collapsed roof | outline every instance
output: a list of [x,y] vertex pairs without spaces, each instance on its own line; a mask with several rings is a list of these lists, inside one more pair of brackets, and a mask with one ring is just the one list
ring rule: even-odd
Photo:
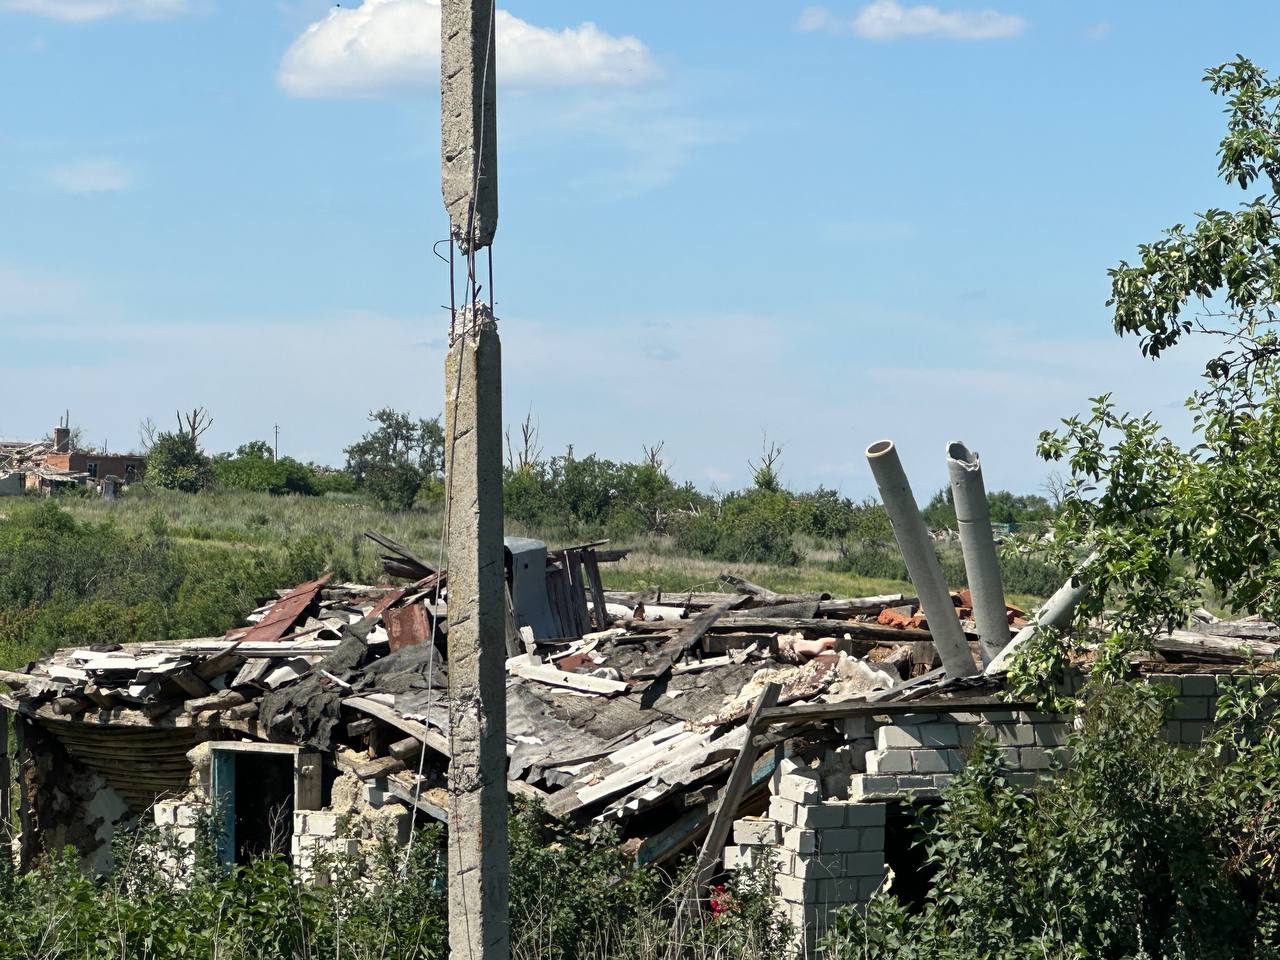
[[[612,821],[643,863],[666,858],[696,838],[719,803],[720,790],[750,735],[754,750],[801,734],[822,740],[822,723],[858,707],[885,712],[996,695],[1000,678],[948,679],[940,672],[925,618],[914,598],[901,595],[837,599],[824,594],[781,595],[726,574],[723,592],[604,591],[598,565],[626,554],[593,544],[540,554],[535,541],[510,541],[507,685],[508,784],[510,793],[537,799],[552,815],[578,823]],[[15,690],[0,705],[33,719],[79,763],[96,772],[140,815],[158,798],[185,792],[192,769],[185,752],[202,741],[240,739],[295,744],[327,753],[338,768],[365,779],[386,778],[393,797],[443,820],[450,741],[447,656],[449,577],[396,543],[380,537],[388,571],[413,581],[405,586],[334,584],[326,577],[283,591],[224,637],[66,650],[17,672],[0,672],[0,680]],[[1205,623],[1161,640],[1164,659],[1220,662],[1276,653],[1277,627],[1254,621]],[[764,729],[747,724],[748,716],[767,683],[780,685],[778,700]],[[966,593],[953,596],[962,621],[973,616]],[[539,588],[519,576],[527,559]],[[1020,610],[1009,608],[1011,624],[1026,623]]]

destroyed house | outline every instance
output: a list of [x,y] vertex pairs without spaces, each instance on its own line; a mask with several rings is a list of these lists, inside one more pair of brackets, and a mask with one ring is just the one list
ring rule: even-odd
[[[823,594],[781,596],[727,575],[721,593],[627,593],[604,590],[598,567],[622,555],[593,545],[548,552],[538,541],[508,539],[507,785],[510,796],[530,798],[569,824],[611,823],[637,864],[661,864],[695,854],[700,883],[766,853],[778,864],[777,898],[809,950],[837,907],[865,902],[893,871],[901,890],[922,868],[907,838],[913,802],[930,801],[961,768],[976,736],[992,736],[1006,753],[1012,780],[1029,784],[1054,771],[1069,732],[1063,719],[1005,698],[1000,668],[960,678],[947,676],[915,597],[835,599]],[[181,876],[202,824],[211,828],[224,863],[279,853],[306,879],[325,881],[325,856],[366,860],[380,841],[404,842],[414,826],[446,818],[449,805],[448,576],[382,537],[386,568],[409,583],[379,587],[312,581],[283,592],[227,636],[115,648],[65,650],[20,672],[1,672],[0,716],[16,727],[17,853],[24,868],[64,845],[75,846],[88,869],[106,869],[115,832],[154,821],[176,841],[168,867]],[[1180,696],[1168,736],[1196,743],[1209,728],[1218,678],[1246,653],[1275,653],[1272,624],[1209,624],[1162,639],[1157,657],[1134,668],[1174,686]],[[951,598],[975,659],[978,651],[969,596]],[[1022,611],[1006,608],[1010,626],[1023,625]]]
[[76,449],[72,441],[72,431],[67,427],[60,425],[53,430],[51,439],[33,442],[0,442],[0,495],[11,495],[27,491],[49,493],[62,487],[91,485],[110,489],[142,479],[147,459],[142,455]]

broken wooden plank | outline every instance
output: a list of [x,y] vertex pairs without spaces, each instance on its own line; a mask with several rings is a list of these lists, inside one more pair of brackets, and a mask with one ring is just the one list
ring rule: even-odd
[[226,709],[241,705],[247,702],[245,695],[234,690],[224,690],[212,695],[186,701],[185,710],[189,713],[196,713]]
[[419,722],[403,717],[392,708],[365,697],[344,697],[342,704],[367,714],[416,738],[445,757],[450,757],[449,743],[445,738]]
[[865,700],[851,700],[832,703],[800,703],[783,706],[772,706],[762,711],[758,721],[760,727],[783,723],[813,723],[859,716],[887,716],[910,713],[938,713],[959,712],[970,713],[1018,711],[1032,711],[1036,708],[1034,703],[1003,700],[989,696],[924,699],[898,702],[892,701],[869,702]]
[[585,549],[582,554],[583,568],[588,586],[591,592],[593,613],[595,618],[595,630],[602,631],[609,627],[609,618],[606,599],[599,568],[597,554],[594,549]]
[[511,666],[510,672],[525,679],[594,694],[614,695],[626,692],[630,688],[626,682],[563,671],[548,665],[525,663],[516,663]]
[[1258,640],[1213,636],[1196,631],[1177,630],[1157,637],[1152,641],[1153,648],[1163,654],[1172,654],[1217,662],[1242,662],[1252,659],[1273,659],[1280,650],[1280,644]]
[[405,578],[416,580],[438,572],[437,568],[427,562],[416,555],[408,548],[385,536],[373,530],[367,530],[365,536],[393,554],[402,562],[400,566],[409,568],[413,571]]
[[742,598],[731,598],[717,604],[687,623],[672,640],[668,641],[658,652],[656,662],[635,672],[635,678],[654,680],[666,674],[680,657],[700,640],[714,624],[730,610],[742,602]]
[[762,691],[746,724],[747,733],[722,794],[722,801],[712,820],[694,869],[691,889],[683,904],[686,911],[700,903],[702,892],[709,883],[715,867],[720,860],[741,800],[751,778],[756,755],[753,737],[764,711],[776,705],[783,686],[777,683],[768,683]]

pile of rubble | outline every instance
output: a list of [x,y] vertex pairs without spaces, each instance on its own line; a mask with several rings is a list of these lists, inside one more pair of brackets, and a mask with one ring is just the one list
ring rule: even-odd
[[[751,775],[733,799],[734,811],[762,796],[774,764],[769,746],[802,735],[810,744],[839,735],[830,720],[997,700],[999,677],[946,678],[915,598],[898,595],[838,599],[825,594],[780,595],[726,574],[723,592],[604,591],[598,565],[624,555],[588,545],[549,552],[535,541],[508,540],[507,720],[509,790],[574,823],[615,822],[641,863],[663,860],[694,842],[715,815],[735,763],[749,755]],[[445,819],[449,756],[448,577],[394,542],[377,537],[387,550],[383,565],[408,585],[332,584],[327,577],[283,591],[223,638],[65,650],[20,672],[0,672],[13,694],[0,697],[0,705],[36,721],[79,763],[97,774],[140,815],[158,800],[188,790],[192,769],[187,753],[201,742],[237,740],[291,745],[326,756],[334,769],[369,783],[424,815]],[[1160,640],[1168,660],[1220,660],[1276,653],[1274,625],[1206,623]],[[958,593],[952,599],[963,618],[972,603]],[[1021,610],[1008,609],[1011,626],[1026,622]],[[773,692],[763,716],[756,716],[765,690]],[[962,625],[977,655],[972,621]]]

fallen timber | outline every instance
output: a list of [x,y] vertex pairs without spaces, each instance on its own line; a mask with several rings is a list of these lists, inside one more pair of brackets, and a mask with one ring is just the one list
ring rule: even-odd
[[[1033,708],[1004,698],[997,678],[955,680],[933,666],[932,636],[910,596],[835,598],[822,594],[779,594],[727,578],[722,593],[599,591],[589,568],[604,561],[590,545],[549,552],[547,595],[559,600],[546,634],[522,636],[521,653],[507,659],[507,793],[574,824],[613,823],[639,863],[661,862],[702,845],[701,873],[711,869],[722,824],[758,802],[782,750],[839,740],[840,720],[958,711],[976,714]],[[451,752],[445,649],[449,601],[448,573],[420,565],[411,583],[364,585],[313,582],[280,592],[226,637],[63,651],[24,670],[0,672],[0,707],[32,722],[65,744],[75,761],[111,774],[129,804],[139,811],[183,784],[191,769],[184,750],[204,741],[293,744],[312,751],[423,815],[444,809],[440,793]],[[1273,660],[1280,651],[1275,624],[1209,622],[1154,638],[1151,670],[1194,671],[1197,665]],[[393,651],[386,623],[414,605],[423,608],[426,631]],[[969,644],[977,642],[964,597],[952,597]],[[670,609],[672,619],[648,620],[640,607]],[[776,683],[776,703],[761,706],[761,691]],[[413,564],[403,554],[387,549],[396,570]],[[789,615],[799,604],[813,615]]]

